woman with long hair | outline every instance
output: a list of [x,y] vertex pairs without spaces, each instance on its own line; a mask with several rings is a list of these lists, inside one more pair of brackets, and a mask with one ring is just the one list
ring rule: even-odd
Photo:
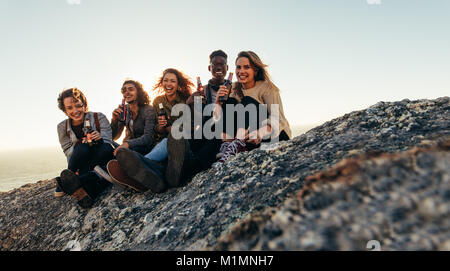
[[157,123],[154,136],[155,147],[145,156],[141,153],[134,152],[127,150],[118,150],[117,155],[117,160],[112,160],[108,165],[108,171],[111,177],[117,182],[132,188],[140,192],[143,192],[149,189],[156,193],[164,191],[168,187],[163,172],[164,167],[158,162],[162,162],[167,159],[168,155],[167,144],[167,137],[171,131],[172,125],[179,117],[171,116],[172,108],[178,104],[185,104],[191,93],[191,89],[194,85],[188,76],[172,67],[163,71],[162,75],[152,90],[160,94],[153,101],[153,107],[160,113],[157,119]]
[[78,88],[71,88],[63,91],[59,94],[58,101],[58,107],[69,118],[59,123],[57,128],[60,143],[63,151],[67,158],[68,164],[68,169],[64,170],[59,177],[56,178],[58,184],[55,193],[56,198],[67,193],[77,199],[79,205],[86,208],[92,206],[96,197],[107,187],[108,183],[102,177],[106,163],[113,158],[113,151],[110,124],[105,115],[99,112],[92,112],[88,111],[88,104],[85,96]]
[[[153,138],[155,123],[155,110],[150,104],[150,98],[140,82],[133,80],[126,80],[122,85],[121,91],[126,104],[125,108],[120,105],[114,110],[111,122],[112,133],[112,137],[115,141],[120,137],[125,127],[126,127],[126,135],[121,145],[116,148],[113,155],[116,155],[118,149],[124,148],[128,148],[143,154],[147,154],[153,148]],[[125,114],[122,119],[119,118],[120,114]]]
[[[236,58],[236,67],[235,74],[238,81],[234,83],[233,88],[228,100],[224,103],[220,102],[219,96],[224,96],[228,94],[227,89],[223,86],[220,87],[216,101],[218,105],[227,104],[241,104],[245,106],[252,104],[256,105],[257,110],[256,116],[251,114],[245,116],[245,127],[235,127],[237,131],[234,137],[225,133],[224,136],[224,142],[221,147],[221,158],[218,162],[224,162],[231,156],[239,152],[253,149],[259,147],[264,138],[270,137],[271,139],[282,140],[289,140],[291,137],[291,130],[288,122],[284,115],[282,103],[280,95],[280,91],[272,81],[267,70],[267,66],[261,60],[257,54],[251,51],[241,51]],[[250,123],[252,118],[256,120],[257,125],[256,129],[251,130]],[[260,118],[259,110],[267,110],[266,115],[268,118]],[[259,105],[266,105],[266,108]],[[275,108],[275,113],[272,108]],[[231,138],[231,140],[226,139]]]
[[[167,136],[171,131],[172,125],[180,116],[171,116],[172,108],[177,104],[185,104],[187,99],[189,98],[192,93],[193,84],[189,77],[179,70],[173,68],[169,68],[164,71],[153,88],[159,95],[154,99],[152,104],[154,108],[157,108],[158,114],[157,123],[154,136],[154,142],[157,143],[153,150],[144,157],[156,161],[164,161],[168,157],[167,146]],[[159,112],[164,113],[164,116]]]
[[167,118],[163,116],[158,116],[158,122],[156,127],[155,144],[166,138],[171,131],[172,124],[181,116],[175,117],[171,115],[172,108],[177,104],[181,103],[185,104],[187,99],[191,96],[194,85],[188,76],[182,72],[172,68],[170,68],[163,71],[162,75],[158,80],[158,81],[152,89],[159,94],[153,101],[152,105],[159,112],[161,107],[163,108],[166,114]]

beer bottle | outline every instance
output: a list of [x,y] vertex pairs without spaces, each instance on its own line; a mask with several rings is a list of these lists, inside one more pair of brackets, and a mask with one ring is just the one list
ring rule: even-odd
[[90,148],[91,147],[95,144],[94,143],[92,139],[92,134],[93,130],[91,125],[90,122],[89,118],[86,118],[85,122],[85,126],[83,127],[84,133],[87,139],[87,142]]
[[200,78],[200,76],[197,76],[197,91],[201,92],[202,103],[206,103],[206,96],[203,85],[202,84]]
[[[164,117],[166,120],[167,122],[167,115],[165,111],[162,103],[159,103],[159,109],[160,109],[158,113],[158,116],[164,116]],[[166,127],[165,125],[164,127]]]
[[226,86],[227,90],[227,94],[219,97],[219,102],[223,103],[224,102],[229,99],[227,98],[229,97],[232,85],[233,72],[230,72],[227,81],[226,79],[223,85]]
[[122,103],[120,107],[122,109],[122,113],[119,114],[119,121],[121,122],[125,122],[126,118],[126,108],[125,99],[122,99]]
[[200,76],[197,76],[197,91],[203,91],[203,87],[200,79]]

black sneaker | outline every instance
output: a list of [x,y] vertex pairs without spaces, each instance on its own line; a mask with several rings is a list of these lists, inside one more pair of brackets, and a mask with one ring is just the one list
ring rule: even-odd
[[[162,175],[159,171],[158,165],[154,162],[144,157],[138,153],[128,149],[122,148],[117,151],[116,157],[120,167],[125,173],[127,175],[155,193],[161,193],[165,191],[167,187]],[[145,164],[143,160],[147,160]]]

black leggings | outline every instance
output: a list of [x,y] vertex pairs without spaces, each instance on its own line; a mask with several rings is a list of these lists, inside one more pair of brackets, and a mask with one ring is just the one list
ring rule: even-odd
[[[250,127],[250,121],[250,116],[249,112],[245,112],[245,116],[244,127],[238,127],[238,121],[237,123],[238,116],[236,112],[234,114],[234,134],[230,135],[231,136],[236,137],[237,130],[240,128],[244,128],[245,129],[250,128],[249,132],[251,132],[262,127],[262,123],[269,117],[269,113],[266,105],[260,107],[260,103],[251,97],[245,95],[240,102],[244,107],[250,104],[255,104],[256,108],[257,127]],[[227,132],[226,119],[226,104],[231,104],[236,105],[240,103],[234,98],[229,98],[226,103],[222,107],[223,111],[224,131]],[[282,141],[290,139],[285,131],[283,129],[278,136],[278,141]],[[256,148],[260,147],[260,144],[255,145],[248,142],[246,146],[248,150],[252,150]],[[266,118],[260,118],[260,110],[266,110],[265,114]],[[270,138],[268,139],[262,140],[262,142],[270,142],[271,140]]]

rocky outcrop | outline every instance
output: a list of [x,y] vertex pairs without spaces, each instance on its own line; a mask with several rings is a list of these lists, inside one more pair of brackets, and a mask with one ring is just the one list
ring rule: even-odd
[[397,154],[366,155],[345,159],[330,169],[307,177],[298,195],[286,200],[280,208],[268,208],[261,212],[253,213],[233,227],[230,232],[219,238],[219,245],[214,249],[227,250],[365,250],[369,241],[378,242],[381,250],[450,250],[450,140],[437,146],[425,148],[417,148]]
[[[450,135],[450,99],[445,97],[434,100],[403,101],[391,103],[381,102],[365,110],[350,113],[321,125],[294,139],[238,155],[219,168],[213,168],[198,174],[184,187],[172,189],[162,194],[145,193],[139,194],[114,187],[106,190],[94,207],[88,210],[81,209],[70,197],[53,198],[54,181],[44,181],[0,194],[0,250],[126,250],[146,250],[267,249],[285,250],[294,249],[364,249],[368,240],[380,240],[383,249],[449,249],[448,204],[449,194],[448,149],[445,144]],[[409,150],[414,147],[438,146],[424,150]]]

